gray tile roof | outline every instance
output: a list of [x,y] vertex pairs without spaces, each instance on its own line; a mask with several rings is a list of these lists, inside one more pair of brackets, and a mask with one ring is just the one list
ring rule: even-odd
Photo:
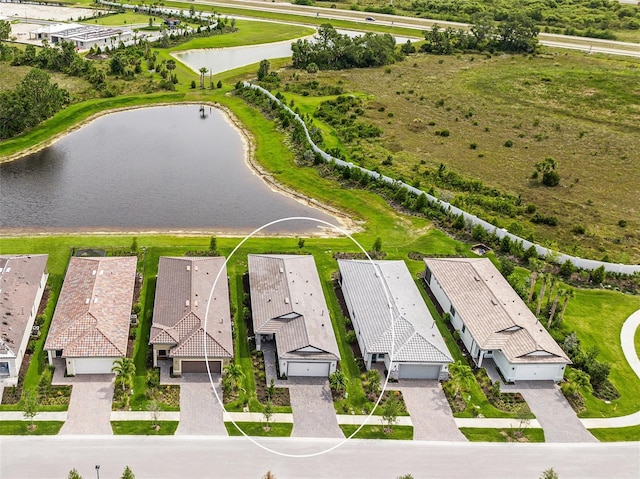
[[126,355],[137,263],[137,257],[71,257],[44,348],[46,350],[63,350],[63,357],[114,357]]
[[[339,360],[340,356],[331,321],[313,256],[305,255],[249,255],[249,274],[254,331],[257,335],[275,333],[278,356],[284,359],[311,357],[319,359]],[[309,347],[317,350],[312,352],[303,352],[298,350]]]
[[[159,263],[150,344],[170,344],[169,357],[205,358],[205,337],[207,357],[228,358],[233,357],[233,344],[228,283],[224,257],[161,257]],[[212,295],[211,290],[219,273],[219,277]],[[208,310],[205,331],[205,316]]]
[[442,259],[424,258],[425,262],[480,347],[485,350],[500,349],[511,363],[537,363],[542,362],[571,363],[567,356],[488,258],[456,258]]
[[[46,267],[48,255],[44,254],[37,255],[6,255],[0,256],[0,358],[17,357],[17,351],[25,335],[30,335],[32,331],[27,331],[28,322],[42,281],[46,281],[47,276]],[[39,305],[35,304],[36,312]]]
[[352,322],[360,328],[362,340],[368,353],[383,353],[391,355],[393,346],[393,361],[399,362],[450,363],[452,359],[447,347],[408,269],[403,261],[374,261],[375,267],[370,261],[352,260],[338,260],[344,294],[353,309]]

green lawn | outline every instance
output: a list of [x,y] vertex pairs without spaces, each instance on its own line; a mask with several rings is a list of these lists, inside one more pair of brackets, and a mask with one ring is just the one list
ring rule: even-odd
[[34,423],[36,427],[33,431],[28,431],[29,421],[0,421],[0,435],[57,435],[65,422],[59,421],[35,421]]
[[174,435],[179,423],[178,421],[159,421],[156,423],[160,426],[159,430],[155,430],[152,426],[152,421],[111,421],[112,430],[114,435]]
[[[460,430],[467,439],[472,442],[509,442],[507,435],[508,430],[495,429],[489,428],[460,428]],[[523,429],[522,434],[527,439],[519,442],[545,442],[543,429],[537,428],[529,428],[527,429]]]
[[[269,431],[265,431],[263,423],[253,422],[236,422],[237,426],[248,436],[275,437],[290,437],[293,426],[292,423],[272,423]],[[224,422],[226,429],[229,436],[241,436],[243,435],[232,422]]]
[[[394,426],[391,434],[385,433],[381,425],[364,425],[360,431],[352,438],[361,439],[382,439],[405,440],[413,440],[413,426]],[[349,437],[358,429],[358,425],[343,425],[345,424],[339,426],[344,433],[345,437]]]
[[130,26],[133,24],[142,24],[148,27],[149,18],[157,18],[153,25],[158,25],[162,24],[162,18],[139,13],[128,12],[112,15],[96,18],[84,21],[83,23],[110,26]]
[[618,292],[598,290],[576,290],[576,296],[569,302],[564,320],[564,327],[568,330],[575,330],[584,350],[591,346],[596,346],[601,350],[598,359],[611,364],[611,370],[609,378],[622,396],[608,404],[588,393],[584,393],[587,410],[579,415],[582,417],[611,417],[631,414],[640,410],[640,380],[630,367],[624,356],[620,341],[620,333],[622,325],[631,314],[640,308],[640,297],[627,295]]
[[589,430],[599,441],[604,442],[639,441],[640,441],[640,425],[635,426],[618,428],[605,428],[591,429]]

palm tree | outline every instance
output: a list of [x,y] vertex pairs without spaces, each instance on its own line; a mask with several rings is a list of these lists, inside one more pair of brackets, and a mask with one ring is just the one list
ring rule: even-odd
[[536,311],[536,315],[537,317],[540,313],[541,308],[543,299],[545,295],[548,281],[549,281],[549,276],[546,272],[541,275],[542,277],[542,284],[540,292],[538,297],[538,301]]
[[244,380],[245,375],[240,365],[233,361],[224,368],[225,377],[229,378],[230,383],[232,387],[232,392],[236,388],[240,388],[243,378]]
[[208,70],[206,67],[203,67],[199,69],[200,75],[200,88],[203,89],[204,89],[204,82],[205,74],[206,74]]
[[530,289],[528,298],[528,302],[532,302],[533,295],[537,281],[538,274],[542,270],[543,262],[535,258],[529,258],[529,265],[532,270],[530,280]]
[[112,368],[112,372],[116,374],[116,382],[121,384],[123,391],[128,387],[132,387],[133,377],[134,377],[136,368],[133,359],[125,357],[115,360]]
[[329,381],[330,387],[336,394],[341,395],[346,390],[348,379],[345,374],[342,370],[337,370],[329,375]]
[[547,325],[547,329],[551,328],[559,300],[560,298],[565,296],[566,292],[567,291],[563,289],[559,289],[557,292],[552,304]]
[[550,280],[549,295],[547,299],[546,307],[548,308],[552,300],[554,290],[558,283],[558,281],[556,277],[552,275],[550,275]]
[[562,322],[569,300],[575,296],[575,291],[572,289],[567,289],[564,296],[564,300],[561,312],[559,316],[559,321]]
[[470,366],[467,365],[458,360],[449,367],[449,371],[454,389],[454,398],[458,396],[459,393],[467,391],[471,385],[474,378],[473,372]]

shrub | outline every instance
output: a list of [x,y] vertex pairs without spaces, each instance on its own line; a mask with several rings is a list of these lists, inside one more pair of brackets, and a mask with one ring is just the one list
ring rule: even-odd
[[560,275],[566,278],[571,276],[575,271],[576,269],[574,265],[571,261],[572,260],[566,260],[561,266],[560,271]]
[[312,62],[307,65],[306,70],[309,73],[314,74],[312,73],[317,73],[319,69],[317,64]]
[[627,225],[627,221],[625,220],[619,220],[618,222],[618,226],[622,228],[626,227]]
[[196,81],[194,80],[192,80],[190,85],[191,89],[195,89],[196,87]]
[[586,233],[586,228],[582,225],[574,225],[572,229],[572,233],[582,235]]
[[557,217],[553,216],[547,216],[536,213],[533,217],[532,216],[531,222],[535,224],[543,224],[551,226],[556,226],[558,225],[558,221]]
[[349,344],[355,344],[357,341],[357,339],[355,331],[351,330],[346,332],[346,339]]
[[548,171],[543,173],[542,184],[548,187],[553,187],[558,186],[560,182],[560,178],[559,174],[555,171]]
[[507,140],[504,144],[505,147],[509,148],[513,146],[513,141],[509,140]]
[[597,268],[590,273],[590,278],[591,282],[598,284],[599,284],[603,283],[606,278],[606,272],[603,264],[601,266]]

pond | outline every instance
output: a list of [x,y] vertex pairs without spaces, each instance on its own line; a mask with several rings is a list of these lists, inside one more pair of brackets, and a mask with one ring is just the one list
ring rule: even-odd
[[[292,216],[310,216],[336,224],[335,218],[273,190],[246,165],[244,139],[223,112],[209,106],[181,105],[145,108],[114,113],[101,117],[44,149],[14,162],[0,164],[0,228],[7,234],[15,230],[28,231],[107,230],[130,231],[152,230],[187,231],[247,232],[276,219]],[[317,231],[317,224],[306,221],[279,223],[268,232],[309,233]]]

